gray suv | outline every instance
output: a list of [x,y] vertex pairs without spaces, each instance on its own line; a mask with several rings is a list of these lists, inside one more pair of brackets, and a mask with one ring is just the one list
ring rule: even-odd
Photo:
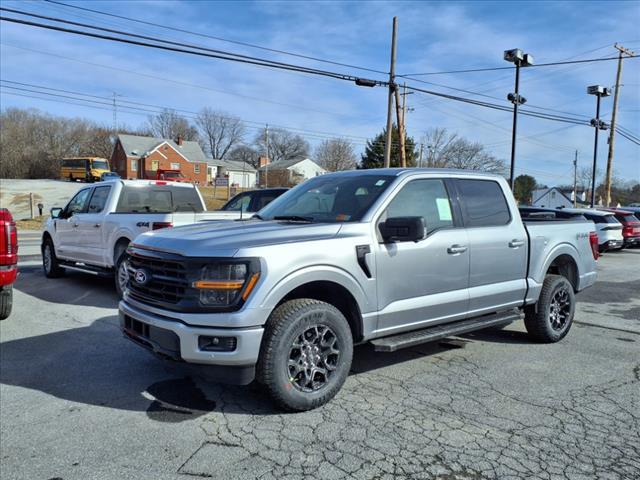
[[129,246],[129,282],[119,309],[124,336],[162,357],[205,366],[221,381],[245,385],[255,379],[263,384],[278,404],[288,410],[307,410],[326,403],[339,391],[348,374],[355,344],[371,342],[377,351],[389,351],[522,319],[533,341],[557,342],[569,332],[575,309],[575,293],[595,283],[595,256],[589,238],[594,226],[591,222],[559,219],[523,223],[507,183],[502,177],[465,171],[428,169],[378,169],[336,173],[313,178],[280,196],[248,221],[195,224],[141,235]]

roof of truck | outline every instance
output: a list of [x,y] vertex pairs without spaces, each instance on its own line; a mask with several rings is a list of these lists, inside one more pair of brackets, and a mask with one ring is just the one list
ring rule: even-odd
[[497,174],[470,170],[437,168],[376,168],[372,169],[360,169],[328,173],[324,175],[374,175],[378,176],[382,175],[395,176],[407,175],[424,173],[441,174],[451,174],[500,178],[504,179],[503,176]]
[[187,182],[178,182],[167,180],[153,180],[149,179],[131,180],[117,180],[113,179],[115,180],[110,180],[111,182],[116,181],[120,181],[126,186],[137,186],[139,187],[152,185],[167,186],[186,188],[195,188],[195,185]]

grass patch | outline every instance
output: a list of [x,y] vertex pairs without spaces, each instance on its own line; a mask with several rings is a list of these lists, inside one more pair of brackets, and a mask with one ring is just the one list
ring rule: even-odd
[[47,214],[42,216],[37,216],[33,219],[28,219],[30,218],[18,220],[15,221],[18,230],[41,230],[44,228],[44,224],[49,217]]

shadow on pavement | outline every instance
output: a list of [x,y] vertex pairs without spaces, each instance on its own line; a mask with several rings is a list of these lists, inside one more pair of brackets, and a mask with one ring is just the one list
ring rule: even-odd
[[117,308],[118,302],[118,297],[116,293],[113,279],[109,278],[97,277],[92,275],[69,271],[61,278],[50,279],[45,277],[41,265],[29,265],[27,266],[19,266],[19,276],[14,288],[26,294],[48,302],[63,304],[109,308]]

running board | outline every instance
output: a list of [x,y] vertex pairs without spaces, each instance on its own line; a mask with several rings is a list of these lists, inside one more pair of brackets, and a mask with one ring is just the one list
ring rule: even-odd
[[61,263],[58,265],[62,268],[89,274],[102,277],[112,277],[113,273],[105,269],[97,267],[93,267],[85,265],[81,265],[66,263]]
[[446,324],[442,324],[427,328],[372,340],[370,342],[374,347],[375,351],[388,352],[392,352],[404,348],[412,347],[417,345],[442,339],[446,337],[459,335],[490,327],[503,326],[518,320],[521,318],[521,314],[515,310],[496,314],[492,314]]

